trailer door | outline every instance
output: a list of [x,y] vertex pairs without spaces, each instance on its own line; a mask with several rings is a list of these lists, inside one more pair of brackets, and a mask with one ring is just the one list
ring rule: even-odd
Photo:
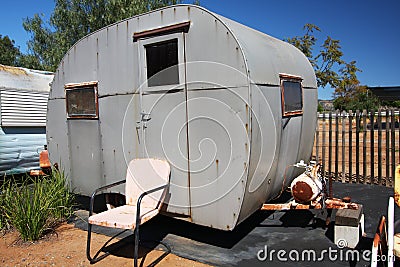
[[141,153],[142,157],[151,157],[168,160],[171,165],[171,180],[169,200],[167,196],[168,212],[182,214],[190,216],[189,175],[188,167],[187,134],[187,107],[185,51],[185,33],[181,32],[166,35],[150,37],[146,39],[138,39],[140,69],[139,73],[140,79],[140,118],[137,124]]

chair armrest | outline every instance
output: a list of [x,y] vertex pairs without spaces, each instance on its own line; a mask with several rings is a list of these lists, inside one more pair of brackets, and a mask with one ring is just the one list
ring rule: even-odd
[[94,200],[96,194],[107,189],[123,184],[127,181],[126,180],[122,180],[108,185],[103,186],[99,188],[98,188],[92,193],[90,201],[89,214],[89,216],[91,216],[93,212]]
[[142,199],[147,195],[153,193],[162,189],[166,188],[169,184],[167,182],[167,184],[151,189],[142,193],[139,197],[137,201],[137,205],[136,222],[136,226],[140,224],[140,207]]

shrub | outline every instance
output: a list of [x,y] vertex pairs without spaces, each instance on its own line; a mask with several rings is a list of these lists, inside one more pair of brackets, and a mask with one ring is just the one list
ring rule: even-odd
[[4,203],[5,193],[4,189],[5,187],[3,182],[2,185],[0,187],[0,230],[3,230],[7,228],[7,222],[5,214]]
[[59,170],[53,169],[51,174],[50,179],[44,180],[48,193],[51,197],[50,213],[55,224],[68,219],[73,213],[73,208],[75,199],[72,189],[68,183],[64,172]]
[[38,179],[27,177],[22,184],[18,184],[14,181],[6,181],[3,186],[2,203],[4,210],[4,214],[5,220],[11,225],[20,233],[21,237],[24,241],[30,241],[37,240],[43,235],[46,230],[50,230],[60,222],[69,218],[73,211],[74,196],[67,183],[64,173],[57,170],[53,170],[51,175]]

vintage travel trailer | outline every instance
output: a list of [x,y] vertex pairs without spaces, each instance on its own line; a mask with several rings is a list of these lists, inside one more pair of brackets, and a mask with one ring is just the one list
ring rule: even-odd
[[[170,184],[162,212],[168,215],[202,225],[224,230],[231,230],[261,207],[263,203],[275,197],[302,171],[292,166],[297,162],[310,159],[316,126],[317,86],[314,71],[306,57],[297,49],[289,44],[197,6],[189,5],[176,5],[127,19],[104,28],[81,39],[68,51],[56,71],[49,98],[47,118],[47,138],[50,160],[61,165],[79,194],[88,195],[96,188],[125,178],[128,162],[133,159],[147,157],[167,160],[171,167]],[[124,192],[122,185],[115,192]]]
[[27,172],[33,169],[39,169],[39,153],[43,148],[46,143],[46,118],[48,97],[50,89],[50,84],[54,77],[53,73],[23,68],[0,65],[0,176],[18,174]]

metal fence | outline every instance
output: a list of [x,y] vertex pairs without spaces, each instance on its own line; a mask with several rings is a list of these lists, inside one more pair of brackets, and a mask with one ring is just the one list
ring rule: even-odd
[[365,111],[348,112],[342,111],[318,113],[318,120],[313,152],[313,156],[316,161],[322,163],[323,171],[327,177],[332,177],[333,180],[352,183],[362,183],[384,185],[389,187],[393,186],[393,177],[395,177],[395,168],[400,162],[400,151],[399,147],[400,141],[399,111],[387,110],[371,111],[369,112]]

